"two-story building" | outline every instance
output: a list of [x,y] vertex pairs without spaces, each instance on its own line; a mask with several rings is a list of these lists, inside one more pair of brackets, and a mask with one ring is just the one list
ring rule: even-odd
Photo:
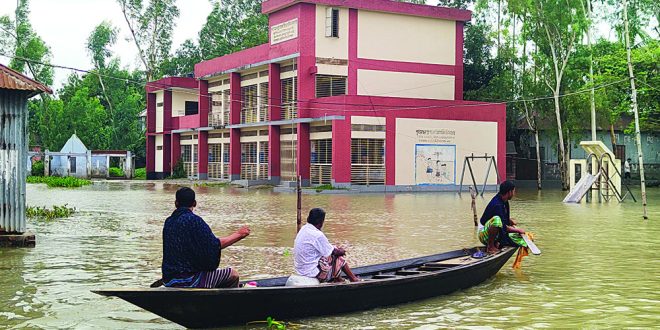
[[[169,175],[175,163],[182,160],[189,176],[202,179],[211,178],[277,183],[293,181],[300,176],[304,185],[330,183],[338,187],[353,185],[373,185],[396,189],[454,189],[460,179],[464,158],[469,155],[495,155],[500,173],[505,174],[505,105],[463,101],[463,24],[471,18],[470,11],[382,0],[269,0],[262,3],[262,12],[269,17],[269,43],[199,63],[195,67],[195,78],[170,77],[147,84],[147,178],[161,178]],[[473,166],[475,175],[483,177],[487,167]],[[489,184],[495,184],[495,175],[490,175]]]

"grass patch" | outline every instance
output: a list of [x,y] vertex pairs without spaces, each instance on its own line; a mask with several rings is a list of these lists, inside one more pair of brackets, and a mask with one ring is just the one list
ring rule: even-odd
[[[121,168],[115,167],[110,167],[109,169],[109,173],[110,177],[123,177],[125,176],[124,172]],[[146,176],[146,173],[145,174]]]
[[67,204],[61,206],[53,205],[53,208],[51,209],[44,207],[40,207],[28,206],[26,209],[26,213],[27,217],[32,218],[39,218],[43,219],[50,220],[58,218],[65,218],[71,216],[76,211],[75,208],[69,208]]
[[137,168],[139,169],[135,169],[134,178],[136,180],[146,180],[146,168]]
[[85,179],[81,179],[73,177],[51,177],[53,176],[46,177],[32,176],[28,176],[26,182],[29,183],[45,183],[49,187],[61,187],[72,188],[79,187],[92,184],[90,180]]
[[326,190],[349,190],[346,188],[340,188],[334,187],[330,184],[322,184],[324,185],[320,185],[313,188],[316,192],[320,192]]
[[44,174],[44,162],[42,161],[38,161],[33,164],[32,163],[31,174],[33,176],[43,176]]
[[193,186],[196,187],[225,187],[231,185],[227,182],[202,182],[200,183],[194,183]]

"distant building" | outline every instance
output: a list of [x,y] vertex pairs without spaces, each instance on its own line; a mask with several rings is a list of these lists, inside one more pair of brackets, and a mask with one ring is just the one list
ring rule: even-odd
[[55,176],[70,176],[82,178],[86,178],[89,177],[87,171],[87,155],[89,151],[83,142],[78,137],[75,133],[74,133],[65,144],[59,153],[71,154],[75,155],[61,155],[53,156],[50,162],[50,175]]
[[[463,27],[471,18],[471,11],[384,0],[359,1],[303,0],[270,0],[262,2],[262,12],[269,16],[269,43],[195,64],[195,78],[177,77],[166,78],[147,84],[147,178],[162,178],[170,174],[175,164],[180,160],[191,177],[278,183],[296,180],[299,174],[304,185],[314,184],[391,186],[411,190],[456,189],[466,155],[495,155],[500,173],[505,173],[505,105],[463,101]],[[486,165],[474,168],[477,176],[486,172]],[[494,175],[489,178],[489,184],[497,183]]]

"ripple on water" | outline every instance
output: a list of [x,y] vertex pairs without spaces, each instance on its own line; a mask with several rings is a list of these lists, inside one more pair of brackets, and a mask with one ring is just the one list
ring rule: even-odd
[[[478,286],[449,295],[412,303],[349,314],[291,321],[312,329],[372,329],[393,328],[414,329],[461,328],[651,328],[660,324],[659,274],[660,262],[656,255],[657,238],[660,234],[660,222],[639,220],[639,204],[625,203],[565,205],[561,203],[563,192],[545,190],[540,193],[521,190],[511,205],[511,211],[522,227],[535,233],[543,255],[526,257],[521,271],[512,271],[509,263],[494,277]],[[162,221],[171,213],[173,193],[180,186],[155,182],[111,182],[75,189],[50,189],[42,185],[28,185],[28,205],[68,204],[80,211],[70,218],[53,221],[28,221],[29,229],[37,233],[37,247],[29,250],[0,250],[0,325],[19,328],[40,328],[163,329],[180,327],[123,301],[97,296],[89,290],[112,287],[145,287],[160,275]],[[419,194],[305,195],[302,208],[323,207],[329,212],[324,230],[333,243],[347,247],[350,265],[356,266],[389,261],[461,248],[478,244],[470,218],[470,199],[446,193]],[[295,195],[208,187],[198,190],[199,213],[219,235],[224,235],[244,224],[251,224],[252,236],[222,253],[222,264],[234,266],[244,277],[259,278],[289,275],[292,271],[291,245],[295,236]],[[649,189],[649,209],[652,217],[660,218],[660,189]],[[477,198],[477,207],[481,210],[489,200]]]

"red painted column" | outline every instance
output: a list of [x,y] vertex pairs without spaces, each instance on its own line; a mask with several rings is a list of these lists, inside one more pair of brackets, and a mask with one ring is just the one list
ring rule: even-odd
[[208,131],[199,131],[198,134],[198,179],[203,180],[209,179],[208,178]]
[[172,173],[171,172],[174,168],[179,160],[181,156],[180,138],[180,134],[178,133],[172,133],[171,136],[171,142],[170,149],[171,147],[171,152],[170,156],[171,162],[170,174]]
[[163,132],[166,132],[171,130],[172,126],[172,91],[170,90],[165,90],[164,92],[163,105]]
[[301,178],[301,186],[310,186],[310,169],[311,155],[310,132],[310,127],[309,123],[297,123],[297,170],[298,174]]
[[[499,109],[495,110],[500,114],[497,123],[497,136],[498,140],[497,147],[497,164],[499,173],[501,180],[506,180],[506,105],[503,104],[493,105]],[[481,111],[485,111],[485,109]]]
[[[268,81],[269,85],[268,96],[269,97],[268,104],[269,117],[271,121],[281,120],[281,91],[280,68],[280,64],[273,63],[269,65],[269,76]],[[275,125],[270,125],[268,135],[269,147],[268,151],[269,169],[269,179],[274,183],[279,183],[281,174],[280,143],[280,127]]]
[[350,186],[351,180],[351,132],[350,117],[346,116],[345,120],[334,120],[332,123],[332,182],[333,186],[340,187]]
[[163,172],[164,176],[167,176],[170,172],[171,174],[171,165],[172,161],[171,152],[171,134],[163,134]]
[[146,125],[146,129],[147,133],[151,133],[155,132],[156,120],[156,93],[147,93],[147,110]]
[[309,100],[316,98],[315,91],[316,64],[315,45],[315,34],[316,28],[315,24],[316,18],[316,8],[315,4],[307,3],[300,3],[299,32],[299,49],[300,55],[297,60],[297,86],[298,92],[297,94],[298,118],[306,118],[310,117]]
[[[240,134],[240,129],[236,128],[232,128],[230,131],[230,161],[229,168],[230,180],[236,180],[240,179],[241,169],[241,157]],[[229,120],[232,125],[240,123],[241,99],[241,95],[240,74],[235,72],[230,73],[230,100],[231,98]]]
[[396,116],[391,115],[386,117],[386,128],[385,151],[385,170],[386,168],[385,184],[388,186],[395,186],[395,167],[396,133]]
[[458,101],[459,100],[463,100],[463,64],[464,62],[463,57],[464,29],[464,22],[460,21],[456,21],[456,25],[455,48],[455,92],[454,99]]
[[151,135],[147,135],[146,140],[146,170],[148,179],[155,179],[156,174],[155,173],[155,136]]
[[348,78],[347,95],[357,95],[358,85],[357,77],[358,69],[358,53],[357,49],[358,45],[358,13],[357,9],[349,9],[349,19],[348,52]]
[[199,127],[208,127],[208,117],[210,109],[210,99],[208,91],[208,80],[199,80],[198,86],[199,88],[198,105],[199,123]]

